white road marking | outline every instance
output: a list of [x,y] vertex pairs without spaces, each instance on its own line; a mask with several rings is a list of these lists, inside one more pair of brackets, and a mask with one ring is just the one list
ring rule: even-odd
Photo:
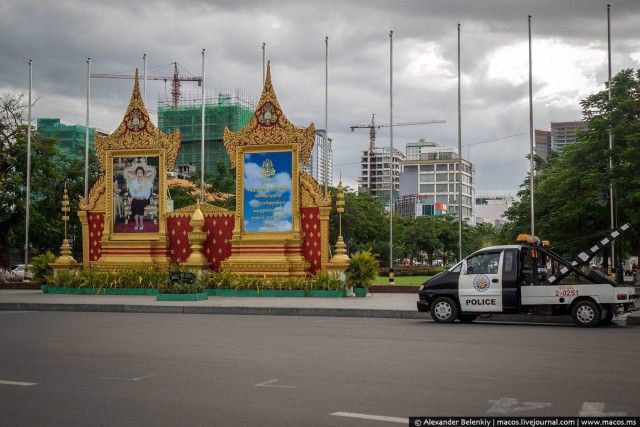
[[407,425],[409,422],[409,418],[402,418],[383,416],[364,414],[345,412],[336,412],[329,415],[336,416],[346,417],[370,420],[379,421],[391,422],[396,423],[403,424]]
[[8,385],[23,386],[28,386],[37,385],[37,383],[21,382],[14,381],[10,381],[0,380],[0,384]]
[[514,398],[501,398],[497,400],[490,400],[486,403],[492,404],[491,408],[486,412],[493,413],[506,414],[515,412],[526,411],[550,407],[552,403],[540,402],[520,402]]
[[603,417],[622,416],[626,416],[628,412],[612,412],[604,413],[605,403],[601,402],[584,402],[579,414],[580,417]]
[[144,376],[132,378],[112,377],[100,377],[100,379],[110,380],[114,380],[133,381],[137,381],[139,380],[149,378],[157,375],[159,374],[150,374]]
[[278,379],[274,379],[264,382],[265,383],[256,384],[255,387],[265,387],[284,388],[297,388],[296,386],[276,385],[272,385],[271,383],[278,381]]

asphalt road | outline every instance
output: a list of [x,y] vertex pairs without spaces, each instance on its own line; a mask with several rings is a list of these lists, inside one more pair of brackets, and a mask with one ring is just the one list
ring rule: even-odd
[[359,426],[407,425],[409,416],[640,416],[640,374],[637,357],[640,352],[640,328],[612,326],[590,329],[561,325],[483,323],[443,325],[424,320],[249,316],[46,312],[0,312],[0,426],[176,426],[181,425],[232,426]]

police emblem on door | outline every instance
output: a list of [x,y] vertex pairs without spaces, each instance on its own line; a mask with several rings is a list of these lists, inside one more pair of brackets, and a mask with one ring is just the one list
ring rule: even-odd
[[474,279],[473,281],[473,285],[475,289],[479,292],[484,292],[489,289],[490,285],[490,279],[485,275],[477,275]]

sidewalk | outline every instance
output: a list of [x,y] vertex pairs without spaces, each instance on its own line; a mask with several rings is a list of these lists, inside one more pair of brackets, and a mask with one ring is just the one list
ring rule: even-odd
[[[370,294],[365,298],[346,297],[342,298],[315,298],[303,297],[299,298],[259,297],[211,297],[207,300],[191,302],[157,301],[155,296],[91,295],[77,295],[45,294],[37,290],[10,290],[2,289],[0,293],[0,311],[66,311],[99,312],[154,313],[255,315],[387,318],[410,319],[430,319],[429,313],[419,313],[416,308],[417,294],[397,293],[382,293]],[[566,316],[521,315],[494,315],[478,321],[486,321],[571,324],[571,318]],[[614,320],[618,325],[640,325],[640,310],[631,314]]]

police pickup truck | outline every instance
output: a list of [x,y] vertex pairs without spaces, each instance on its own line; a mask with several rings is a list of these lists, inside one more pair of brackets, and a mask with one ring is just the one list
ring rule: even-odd
[[630,286],[619,285],[598,271],[590,268],[589,262],[597,252],[627,230],[634,231],[628,223],[615,230],[593,247],[582,253],[572,262],[565,260],[533,236],[521,235],[517,238],[526,244],[487,247],[472,254],[453,267],[427,280],[420,288],[417,306],[419,312],[430,312],[433,320],[439,323],[451,323],[457,319],[463,322],[472,322],[480,315],[503,314],[518,314],[571,315],[575,324],[584,327],[593,327],[603,323],[610,323],[615,315],[634,310],[635,289]]

